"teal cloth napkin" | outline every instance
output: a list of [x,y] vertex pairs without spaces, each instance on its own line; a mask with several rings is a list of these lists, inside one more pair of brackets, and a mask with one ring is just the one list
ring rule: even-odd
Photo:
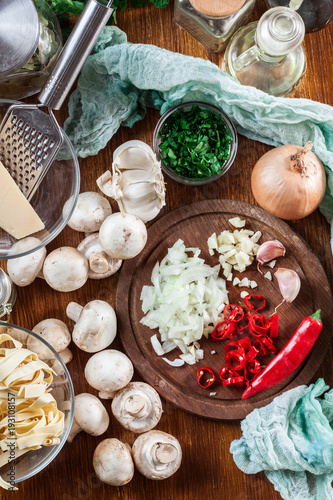
[[127,35],[115,26],[105,28],[95,47],[95,53],[89,57],[83,67],[77,88],[72,94],[69,101],[69,116],[64,127],[78,155],[84,157],[97,154],[108,142],[121,125],[131,126],[145,116],[147,106],[159,109],[162,115],[172,105],[194,100],[202,101],[218,106],[231,118],[236,125],[239,133],[253,139],[275,146],[286,144],[294,144],[303,145],[310,140],[314,143],[314,151],[326,167],[328,186],[321,208],[332,227],[333,217],[333,107],[305,99],[276,98],[254,88],[240,84],[209,61],[172,52],[150,45],[127,43]]
[[276,398],[267,406],[253,411],[241,422],[242,438],[231,443],[230,450],[237,466],[244,472],[248,474],[254,474],[263,471],[284,500],[328,500],[333,499],[333,490],[331,484],[333,477],[333,390],[327,391],[322,400],[320,396],[329,388],[321,378],[313,386],[300,386],[284,393]]

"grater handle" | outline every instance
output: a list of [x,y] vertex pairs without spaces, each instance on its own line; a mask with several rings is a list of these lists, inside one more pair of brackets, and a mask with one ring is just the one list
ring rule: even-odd
[[110,8],[114,0],[109,0],[106,6],[102,5],[96,0],[89,0],[64,47],[55,65],[38,97],[39,101],[44,105],[51,109],[58,110],[62,105],[78,75],[86,59],[91,52],[100,34],[110,17],[114,9]]

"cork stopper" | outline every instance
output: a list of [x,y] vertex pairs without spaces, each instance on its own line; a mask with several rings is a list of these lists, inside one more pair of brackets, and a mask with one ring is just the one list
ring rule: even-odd
[[246,0],[190,0],[190,2],[195,9],[201,13],[210,17],[226,17],[231,15],[238,11],[241,7],[245,4]]

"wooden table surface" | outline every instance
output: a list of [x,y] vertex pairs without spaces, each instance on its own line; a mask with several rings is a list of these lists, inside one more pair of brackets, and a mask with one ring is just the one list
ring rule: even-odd
[[[137,500],[149,499],[170,500],[265,500],[277,500],[281,498],[263,474],[245,475],[237,468],[229,451],[230,443],[241,436],[239,421],[212,421],[191,415],[163,401],[164,412],[157,429],[176,435],[183,449],[183,461],[180,469],[172,478],[162,481],[147,480],[136,471],[133,479],[128,485],[117,488],[104,484],[97,479],[92,466],[92,455],[98,443],[105,438],[114,437],[132,445],[135,436],[124,429],[112,417],[109,428],[103,436],[94,438],[83,433],[79,434],[71,444],[67,443],[53,462],[38,475],[20,484],[15,497],[27,500],[77,500],[113,498]],[[118,275],[99,281],[89,280],[84,287],[74,293],[60,293],[53,290],[42,280],[37,280],[29,287],[19,289],[16,307],[12,315],[12,322],[30,329],[41,320],[50,317],[55,317],[65,321],[71,329],[72,324],[65,316],[66,305],[73,300],[83,304],[94,299],[103,299],[113,305],[117,284]],[[219,181],[200,187],[188,187],[167,179],[166,206],[160,215],[192,202],[208,199],[232,199],[255,203],[250,187],[251,171],[258,158],[270,148],[240,136],[237,158],[231,169]],[[117,14],[118,26],[127,33],[129,41],[152,44],[174,51],[210,60],[220,65],[223,56],[210,53],[194,39],[173,22],[173,5],[165,9],[158,9],[152,6],[135,9],[131,8]],[[333,23],[323,31],[305,36],[305,46],[308,58],[308,69],[301,85],[294,96],[307,98],[333,105],[333,43]],[[129,139],[140,139],[151,145],[154,127],[158,119],[158,112],[150,110],[144,120],[136,124],[133,129],[121,128],[105,149],[95,156],[80,161],[82,177],[81,191],[97,190],[95,179],[110,167],[113,149]],[[332,285],[332,257],[329,243],[330,239],[329,226],[318,210],[302,221],[293,221],[289,224],[305,239],[321,262]],[[87,392],[96,393],[86,382],[83,374],[85,365],[90,355],[77,349],[72,343],[74,358],[68,366],[76,393]],[[48,251],[63,245],[77,246],[83,236],[67,227],[48,247]],[[333,387],[332,357],[333,353],[331,346],[313,381],[321,376]],[[251,19],[256,21],[265,10],[265,0],[259,0]],[[62,124],[68,113],[65,104],[57,116]],[[121,349],[121,330],[112,347]],[[110,402],[104,401],[105,406],[110,413]],[[136,373],[135,380],[141,379]]]

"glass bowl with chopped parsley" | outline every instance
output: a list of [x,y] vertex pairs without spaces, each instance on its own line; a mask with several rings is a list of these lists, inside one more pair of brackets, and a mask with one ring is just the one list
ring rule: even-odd
[[231,166],[236,156],[238,144],[237,134],[234,126],[227,116],[217,107],[205,103],[195,102],[181,104],[170,108],[160,119],[154,131],[153,147],[157,157],[161,162],[163,171],[171,178],[183,184],[198,185],[209,183],[221,177]]

